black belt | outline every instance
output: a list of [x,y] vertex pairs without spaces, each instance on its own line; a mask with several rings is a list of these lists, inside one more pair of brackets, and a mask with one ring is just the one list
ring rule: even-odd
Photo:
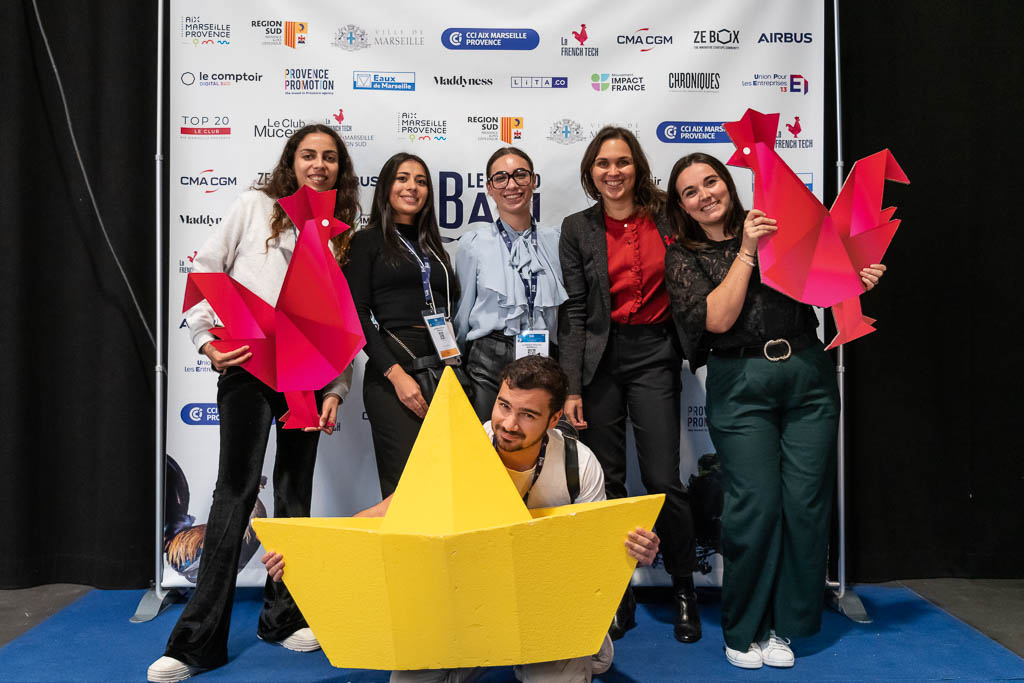
[[515,341],[515,336],[506,335],[502,330],[493,330],[484,336],[483,338],[488,338],[501,343],[513,345]]
[[750,357],[763,358],[774,362],[786,360],[793,354],[808,348],[820,340],[812,333],[805,333],[794,337],[771,339],[759,345],[731,348],[720,348],[712,349],[711,353],[716,356],[732,358],[739,358]]

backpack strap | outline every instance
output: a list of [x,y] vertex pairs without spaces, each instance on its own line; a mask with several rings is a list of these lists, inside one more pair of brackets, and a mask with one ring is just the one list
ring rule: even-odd
[[564,446],[564,456],[565,472],[567,487],[570,499],[570,504],[574,503],[580,492],[580,483],[577,440],[571,436],[563,435]]

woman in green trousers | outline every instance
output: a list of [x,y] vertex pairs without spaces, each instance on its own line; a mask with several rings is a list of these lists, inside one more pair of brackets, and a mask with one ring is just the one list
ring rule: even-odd
[[[725,484],[722,524],[724,562],[722,621],[728,662],[741,668],[790,667],[795,662],[788,638],[816,634],[820,625],[834,482],[839,400],[833,366],[816,334],[817,320],[812,308],[761,284],[756,265],[758,239],[776,231],[775,221],[759,210],[743,211],[731,176],[719,160],[699,152],[679,159],[669,177],[667,212],[677,240],[666,252],[666,280],[676,326],[692,372],[707,362],[707,410],[710,435],[720,458]],[[866,290],[876,285],[885,267],[877,263],[860,272]]]

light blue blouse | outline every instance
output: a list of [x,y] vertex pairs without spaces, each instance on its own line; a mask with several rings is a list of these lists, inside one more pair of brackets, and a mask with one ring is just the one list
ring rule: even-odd
[[[460,347],[469,341],[483,337],[496,329],[511,337],[526,329],[550,329],[552,343],[557,335],[557,313],[559,304],[567,299],[558,258],[559,229],[537,226],[538,245],[535,250],[527,230],[521,234],[509,229],[513,244],[510,253],[494,222],[461,236],[455,259],[455,268],[461,289],[461,296],[454,320],[456,335]],[[522,279],[529,281],[533,272],[538,274],[537,290],[532,326],[528,324],[528,297]]]

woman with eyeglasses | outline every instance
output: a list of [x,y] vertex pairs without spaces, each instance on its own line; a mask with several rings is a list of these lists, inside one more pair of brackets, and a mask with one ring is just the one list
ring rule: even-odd
[[460,295],[448,255],[442,245],[434,210],[432,181],[424,160],[410,153],[397,153],[385,162],[379,173],[367,227],[354,235],[344,271],[366,339],[365,351],[368,357],[363,382],[364,406],[369,419],[382,497],[393,494],[418,434],[431,397],[424,395],[415,375],[431,365],[441,364],[440,354],[427,327],[427,318],[438,323],[437,314],[448,318]]
[[[687,494],[682,485],[679,466],[681,349],[672,323],[669,298],[664,285],[666,245],[672,237],[664,212],[665,194],[654,181],[647,158],[635,136],[625,128],[606,126],[597,133],[584,152],[580,168],[582,188],[596,204],[563,220],[558,253],[568,299],[561,307],[558,331],[560,362],[569,378],[569,392],[564,411],[569,423],[584,431],[579,438],[594,451],[604,471],[607,499],[626,497],[626,418],[632,422],[641,477],[647,492],[667,495],[656,526],[667,571],[672,577],[675,598],[674,635],[681,642],[696,642],[702,635],[692,574],[695,567],[694,529]],[[633,596],[628,588],[609,632],[615,640],[635,625]]]
[[558,305],[566,299],[557,256],[559,233],[557,229],[538,226],[532,214],[536,178],[532,161],[526,153],[514,147],[503,147],[493,152],[486,166],[487,191],[496,204],[498,216],[494,223],[465,234],[460,239],[456,259],[456,269],[462,293],[454,322],[459,348],[467,348],[466,369],[472,388],[471,401],[481,422],[489,420],[499,387],[498,376],[507,363],[523,355],[537,354],[554,356]]

